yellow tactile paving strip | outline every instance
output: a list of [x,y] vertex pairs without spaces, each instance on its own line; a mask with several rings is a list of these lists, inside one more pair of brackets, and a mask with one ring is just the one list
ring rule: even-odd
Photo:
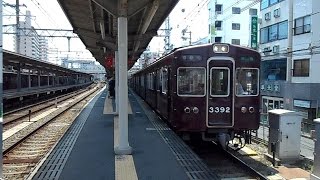
[[247,147],[244,147],[238,151],[241,155],[248,156],[257,156],[258,155],[257,152],[256,152],[253,150]]
[[[115,180],[138,180],[138,179],[134,163],[132,155],[115,155]],[[117,146],[118,144],[119,129],[118,128],[118,116],[115,116],[114,119],[114,146]]]
[[[116,114],[113,109],[112,100],[113,99],[111,99],[107,97],[106,96],[104,105],[104,109],[103,113],[106,114]],[[128,100],[128,114],[132,114],[132,110],[130,102]]]
[[104,105],[104,109],[103,113],[106,114],[114,114],[113,111],[112,103],[112,99],[111,99],[107,97],[106,96]]
[[116,155],[115,158],[115,180],[138,180],[132,156],[130,155]]
[[132,111],[131,105],[129,101],[128,102],[128,114],[133,114]]

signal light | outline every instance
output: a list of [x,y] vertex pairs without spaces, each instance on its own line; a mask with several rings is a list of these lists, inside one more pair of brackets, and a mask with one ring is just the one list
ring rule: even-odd
[[111,56],[107,56],[105,59],[106,67],[111,68],[113,67],[113,57]]

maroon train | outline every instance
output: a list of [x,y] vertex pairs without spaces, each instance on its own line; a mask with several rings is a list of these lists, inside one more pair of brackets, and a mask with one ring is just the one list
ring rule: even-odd
[[165,119],[166,119],[173,129],[185,139],[190,139],[190,137],[200,137],[205,141],[219,140],[222,145],[235,138],[239,138],[242,146],[246,144],[241,141],[250,142],[250,137],[251,130],[257,130],[259,126],[260,112],[259,77],[260,62],[261,58],[259,52],[248,48],[234,45],[221,44],[210,44],[191,46],[177,49],[156,61],[154,63],[132,75],[130,81],[132,89],[138,94],[156,111]]

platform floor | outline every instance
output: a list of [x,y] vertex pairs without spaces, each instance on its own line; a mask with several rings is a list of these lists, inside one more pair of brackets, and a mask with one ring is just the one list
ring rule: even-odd
[[86,107],[77,118],[75,122],[61,140],[47,157],[42,161],[42,165],[35,171],[30,179],[64,179],[68,180],[72,179],[83,180],[93,179],[110,180],[114,179],[119,180],[128,180],[132,179],[147,180],[160,180],[211,179],[218,179],[201,160],[175,133],[170,130],[164,122],[159,119],[139,97],[132,93],[129,93],[129,109],[133,110],[129,117],[129,141],[130,145],[133,149],[132,155],[120,156],[114,154],[114,144],[117,143],[117,121],[118,117],[112,113],[114,105],[114,99],[108,99],[107,92],[108,91],[104,90],[90,101]]

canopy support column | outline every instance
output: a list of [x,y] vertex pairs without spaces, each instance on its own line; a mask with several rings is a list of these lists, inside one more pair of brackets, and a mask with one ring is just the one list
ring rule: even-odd
[[118,110],[119,114],[119,145],[114,149],[115,153],[115,154],[122,155],[127,155],[132,153],[132,149],[129,145],[128,138],[128,82],[127,76],[128,72],[127,64],[128,52],[128,42],[127,21],[127,17],[118,17],[118,39],[119,61],[119,107],[121,107],[121,110]]

